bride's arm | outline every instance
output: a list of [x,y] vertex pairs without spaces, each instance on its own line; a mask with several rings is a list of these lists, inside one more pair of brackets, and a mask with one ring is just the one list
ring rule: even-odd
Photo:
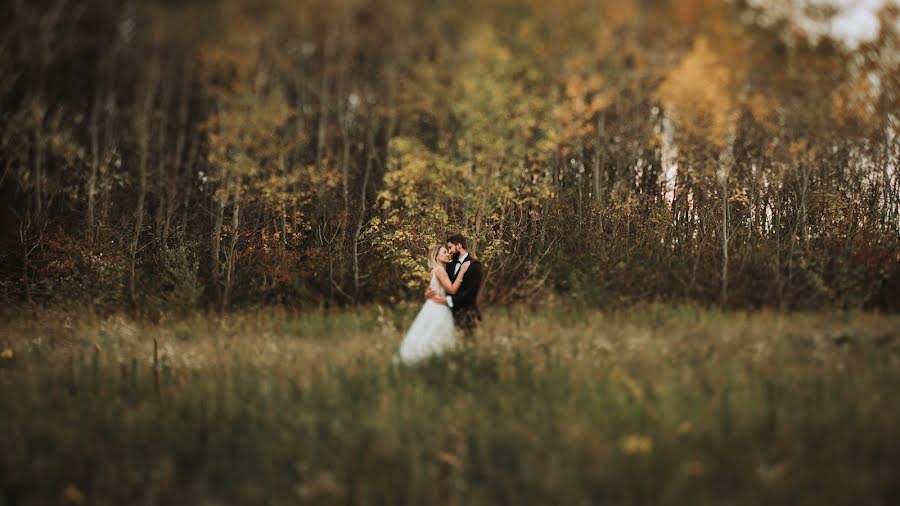
[[437,279],[446,292],[449,294],[456,293],[451,291],[453,288],[453,284],[450,282],[449,277],[445,269],[438,267],[434,268],[434,273]]
[[436,275],[438,280],[448,295],[454,295],[458,290],[464,277],[465,273],[468,268],[469,264],[465,263],[461,268],[454,283],[450,283],[449,276],[445,270],[440,268],[436,268]]

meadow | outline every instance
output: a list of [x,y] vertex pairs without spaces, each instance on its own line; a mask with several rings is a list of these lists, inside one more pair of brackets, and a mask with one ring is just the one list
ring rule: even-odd
[[201,314],[142,323],[123,316],[91,317],[49,310],[36,315],[9,308],[2,314],[0,370],[0,504],[191,505],[268,504],[442,505],[535,504],[586,505],[898,504],[900,493],[900,316],[860,312],[730,312],[696,307],[647,304],[616,311],[557,307],[493,309],[487,313],[476,340],[452,354],[412,367],[393,366],[391,359],[417,307],[409,305],[300,313],[268,308],[218,316]]

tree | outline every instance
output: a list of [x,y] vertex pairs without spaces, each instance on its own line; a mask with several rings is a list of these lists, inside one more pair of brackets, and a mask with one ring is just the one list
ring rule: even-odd
[[679,149],[693,150],[693,154],[701,164],[701,175],[712,171],[719,182],[721,191],[721,246],[722,250],[721,301],[723,305],[727,304],[728,294],[728,185],[732,162],[731,157],[738,117],[738,99],[736,95],[740,85],[740,70],[732,64],[726,64],[724,59],[711,49],[706,37],[698,37],[692,50],[668,76],[659,89],[659,97],[674,118],[680,132]]

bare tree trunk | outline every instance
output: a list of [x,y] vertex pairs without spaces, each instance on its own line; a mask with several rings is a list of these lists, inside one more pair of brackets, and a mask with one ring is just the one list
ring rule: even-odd
[[[343,202],[344,206],[344,214],[350,213],[349,183],[350,146],[351,147],[350,131],[352,124],[353,108],[348,99],[346,88],[346,66],[345,59],[341,57],[339,76],[337,85],[338,115],[338,121],[341,137],[341,156],[340,165],[342,177]],[[344,50],[344,55],[348,52]]]
[[809,167],[804,163],[800,168],[800,238],[805,248],[808,238],[808,200],[809,178]]
[[598,204],[602,204],[601,183],[601,147],[603,132],[605,128],[605,124],[602,115],[597,119],[596,135],[595,148],[593,160],[593,172],[594,194],[594,199]]
[[[108,223],[109,212],[110,208],[110,194],[112,185],[109,181],[110,175],[109,173],[112,167],[118,167],[120,161],[119,154],[115,149],[111,149],[99,167],[100,175],[99,181],[101,198],[100,205],[100,219],[101,225]],[[112,139],[114,134],[113,121],[116,110],[116,98],[111,92],[106,98],[106,105],[105,109],[106,117],[104,123],[104,145],[109,146],[114,146]]]
[[135,133],[138,139],[139,156],[138,169],[138,193],[135,214],[135,220],[132,238],[129,249],[130,254],[128,288],[132,310],[137,310],[136,281],[136,261],[139,243],[143,225],[147,187],[147,168],[149,152],[151,111],[154,101],[157,82],[157,77],[154,64],[145,84],[146,88],[139,109],[135,114]]
[[33,103],[32,108],[34,127],[34,160],[33,164],[34,184],[34,196],[32,213],[35,218],[39,217],[43,209],[43,179],[44,164],[46,149],[46,142],[44,134],[44,122],[46,114],[46,106],[41,99],[36,99]]
[[[138,194],[135,212],[135,221],[132,239],[129,249],[130,256],[129,267],[129,277],[128,284],[129,294],[132,310],[137,309],[137,302],[135,280],[136,259],[140,237],[143,226],[144,209],[147,183],[146,180],[146,169],[148,154],[148,146],[147,137],[149,134],[145,125],[138,127],[139,145],[138,186]],[[148,120],[145,117],[140,120],[143,124]]]
[[[341,154],[340,165],[342,185],[343,208],[339,215],[337,229],[339,240],[334,244],[336,256],[339,283],[342,285],[346,279],[346,244],[351,235],[351,229],[350,222],[352,214],[350,195],[350,170],[352,138],[355,110],[360,101],[360,96],[349,93],[352,87],[348,80],[348,72],[352,50],[348,35],[351,31],[349,14],[343,17],[339,34],[340,44],[340,54],[338,60],[339,67],[338,72],[336,104],[341,141]],[[338,290],[346,296],[341,286]]]
[[226,274],[224,292],[220,311],[224,311],[229,306],[231,290],[233,285],[233,277],[235,262],[235,257],[236,247],[239,236],[240,214],[241,192],[241,180],[239,176],[234,186],[231,228],[231,239],[228,250],[226,261]]
[[721,298],[723,307],[727,306],[728,292],[728,214],[728,188],[727,186],[728,174],[727,167],[721,177],[722,199],[722,249],[723,253],[722,272],[722,287]]
[[200,143],[199,136],[193,135],[191,138],[190,147],[188,151],[188,157],[183,166],[187,168],[187,173],[188,177],[187,182],[184,186],[183,191],[181,213],[181,229],[183,233],[187,231],[188,219],[190,208],[190,199],[195,182],[192,176],[194,167],[198,156]]
[[892,178],[891,202],[888,214],[891,224],[893,233],[900,232],[900,176],[895,173]]
[[184,165],[184,152],[187,144],[188,118],[188,105],[189,85],[190,79],[189,74],[186,70],[184,73],[181,93],[179,97],[178,130],[175,141],[175,147],[172,158],[170,172],[165,176],[166,200],[165,212],[161,238],[163,244],[167,243],[170,232],[171,221],[177,206],[178,187],[177,182],[181,176]]
[[883,198],[884,202],[883,225],[892,227],[888,230],[896,230],[897,225],[893,219],[893,202],[892,187],[893,189],[892,178],[889,169],[889,153],[887,140],[885,139],[884,143],[883,156],[881,161],[882,169],[882,180]]
[[575,182],[577,189],[576,213],[577,219],[577,224],[579,231],[583,223],[583,184],[582,175],[585,165],[585,156],[584,149],[580,142],[577,148],[579,154],[578,167],[575,171]]
[[775,270],[774,274],[775,278],[776,297],[778,301],[779,307],[782,311],[785,307],[784,292],[784,287],[785,283],[782,274],[781,236],[781,219],[783,211],[783,196],[782,191],[783,187],[783,183],[779,183],[776,193],[776,201],[773,210],[773,224],[772,226],[775,239]]
[[359,261],[359,237],[365,223],[366,211],[366,193],[369,179],[375,155],[375,132],[376,128],[375,113],[371,113],[371,119],[367,129],[366,156],[366,160],[360,192],[360,201],[357,221],[352,240],[353,275],[354,277],[354,290],[353,294],[354,302],[358,302],[360,282]]
[[[342,283],[345,278],[344,273],[345,265],[343,261],[344,257],[343,253],[348,234],[349,222],[351,213],[349,195],[349,180],[350,150],[351,142],[349,128],[351,110],[339,106],[339,122],[342,142],[340,166],[341,166],[343,198],[343,209],[339,216],[337,228],[340,234],[340,240],[336,245],[338,249],[337,254],[339,271],[338,276]],[[346,103],[344,84],[344,71],[342,70],[338,86],[340,102]]]
[[20,243],[23,249],[22,252],[22,284],[24,288],[27,303],[33,306],[33,301],[30,283],[30,254],[33,249],[30,249],[28,243],[28,230],[30,227],[30,220],[26,217],[24,221],[20,221],[19,228]]
[[316,157],[316,168],[321,169],[322,160],[324,153],[326,142],[328,114],[330,97],[329,92],[328,67],[332,57],[334,41],[332,31],[326,34],[325,46],[323,52],[323,61],[321,73],[321,80],[319,98],[319,114],[317,132]]
[[[89,249],[88,260],[91,272],[94,272],[94,249],[98,236],[95,226],[95,214],[97,187],[97,180],[101,162],[100,151],[100,112],[102,108],[103,100],[100,84],[102,78],[98,69],[98,82],[89,124],[89,128],[91,156],[90,171],[85,192],[88,200],[85,233],[89,238]],[[89,286],[88,291],[93,291],[94,276],[89,276],[88,281]],[[92,296],[89,303],[92,313],[94,304]]]
[[[470,251],[473,257],[477,257],[477,252],[478,242],[481,232],[482,223],[486,205],[488,193],[488,184],[492,179],[496,168],[492,163],[488,168],[488,172],[481,185],[481,193],[478,206],[476,210],[474,238],[473,237]],[[502,165],[506,160],[501,160],[500,165]]]
[[[279,207],[280,215],[280,223],[275,223],[274,226],[276,230],[280,229],[282,242],[284,246],[287,246],[288,234],[288,228],[287,224],[288,220],[288,204],[286,201],[282,200]],[[286,174],[288,165],[285,159],[285,155],[282,154],[279,158],[279,169],[282,174]],[[283,188],[286,194],[291,194],[291,188],[286,181]]]
[[[157,204],[155,210],[155,239],[159,242],[163,234],[163,225],[167,203],[172,197],[167,192],[168,187],[165,183],[167,179],[167,164],[169,158],[166,154],[166,146],[168,135],[169,106],[173,92],[170,78],[165,78],[160,80],[162,88],[161,102],[159,106],[160,116],[157,150],[157,186],[159,190],[157,194]],[[165,247],[165,240],[158,243],[159,248]]]
[[227,195],[223,195],[217,199],[218,201],[218,206],[216,210],[211,238],[211,251],[210,264],[213,289],[213,296],[217,309],[221,309],[222,305],[222,299],[220,275],[221,265],[220,259],[221,243],[221,234],[224,218],[224,212],[228,199]]
[[114,119],[115,109],[114,81],[115,55],[118,50],[118,40],[105,58],[98,61],[95,78],[96,82],[93,104],[88,127],[90,140],[91,160],[89,178],[85,191],[88,201],[86,224],[86,231],[91,240],[91,249],[98,238],[100,228],[107,220],[109,201],[107,178],[114,153],[113,132],[112,124]]
[[89,127],[91,151],[91,163],[89,176],[86,191],[88,203],[87,211],[86,230],[93,237],[95,218],[94,214],[97,189],[97,175],[100,163],[99,129],[99,115],[100,103],[99,90],[98,90],[91,116]]
[[397,120],[397,97],[398,93],[397,88],[397,77],[396,64],[392,64],[388,70],[388,99],[389,105],[387,126],[385,131],[387,142],[390,142],[396,130]]
[[45,187],[44,166],[46,159],[46,142],[45,121],[48,110],[44,98],[47,70],[53,60],[58,43],[53,39],[57,32],[57,25],[66,7],[67,0],[59,0],[53,8],[46,15],[41,17],[39,24],[40,29],[39,34],[38,47],[39,69],[35,97],[31,102],[34,125],[34,136],[33,187],[34,191],[33,210],[35,220],[38,220],[45,206],[44,185]]

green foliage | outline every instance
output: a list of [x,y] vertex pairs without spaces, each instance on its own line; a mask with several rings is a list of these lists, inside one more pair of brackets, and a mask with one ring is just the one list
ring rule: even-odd
[[475,254],[488,265],[496,258],[512,253],[512,243],[520,239],[517,232],[504,229],[507,212],[516,208],[537,206],[550,195],[548,178],[534,167],[550,146],[546,139],[553,135],[549,120],[549,104],[532,60],[519,57],[501,43],[490,27],[481,25],[473,37],[465,41],[462,51],[466,63],[457,69],[457,77],[449,86],[436,90],[426,81],[409,91],[412,96],[448,95],[450,121],[454,127],[442,133],[437,149],[427,147],[419,138],[402,136],[391,139],[388,149],[390,161],[377,202],[383,214],[371,221],[366,235],[382,252],[389,253],[400,268],[404,282],[410,287],[421,283],[422,252],[431,244],[442,242],[444,233],[463,230]]
[[162,250],[156,265],[152,271],[154,275],[148,282],[156,285],[148,285],[149,305],[162,311],[175,313],[188,311],[197,306],[204,292],[205,288],[199,278],[199,261],[192,253],[192,249],[185,245],[169,246]]
[[429,151],[421,142],[414,139],[400,137],[392,140],[390,145],[391,161],[384,179],[385,188],[378,196],[379,205],[385,218],[374,218],[369,224],[363,239],[369,241],[381,253],[390,257],[392,262],[400,268],[402,281],[410,288],[420,286],[428,268],[423,264],[427,250],[431,245],[442,244],[445,238],[442,234],[452,229],[450,214],[465,215],[473,208],[472,198],[468,190],[471,186],[471,174],[463,165],[451,163],[447,158]]

